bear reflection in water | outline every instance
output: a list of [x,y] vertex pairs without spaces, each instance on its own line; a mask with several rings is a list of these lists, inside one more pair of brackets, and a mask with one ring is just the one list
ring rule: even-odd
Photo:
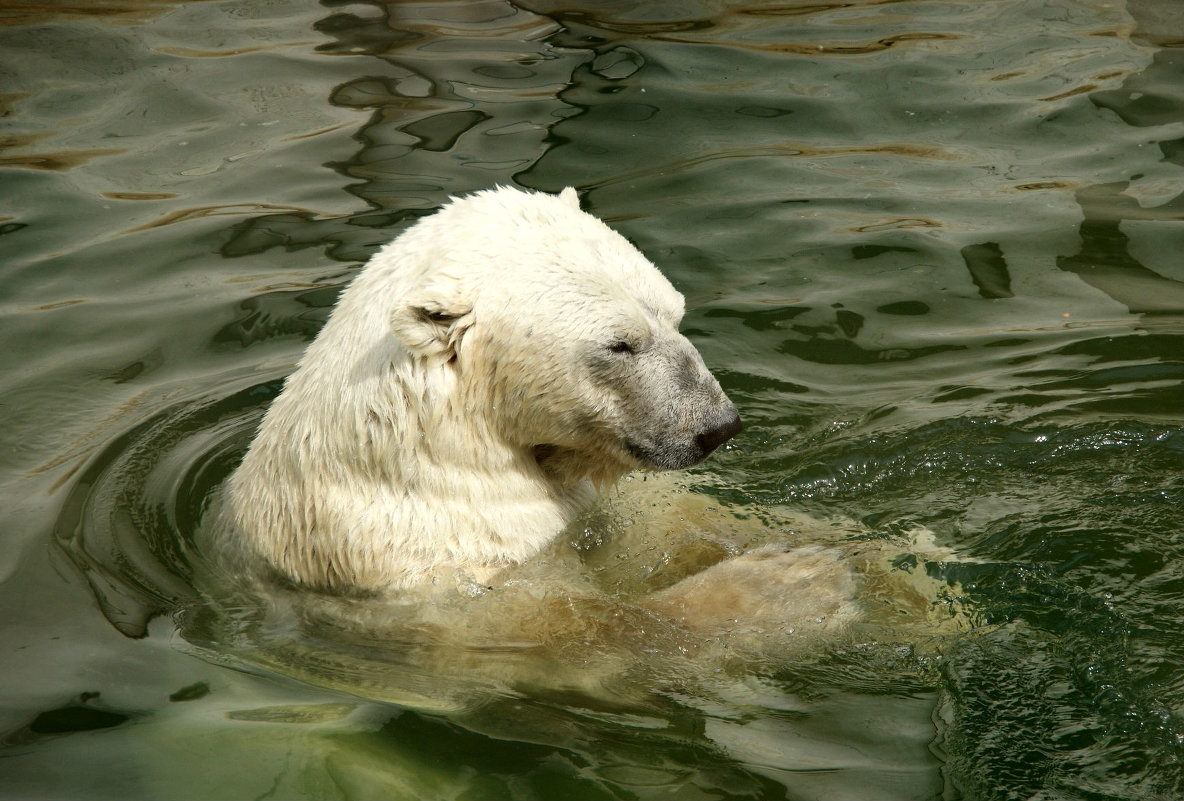
[[[779,522],[727,512],[706,494],[685,491],[660,471],[691,467],[742,429],[739,416],[692,344],[678,331],[684,298],[641,253],[599,220],[581,210],[574,189],[551,195],[501,188],[459,199],[413,226],[373,257],[349,287],[266,415],[244,460],[225,486],[224,536],[241,566],[281,580],[285,600],[316,626],[401,643],[402,653],[446,652],[454,673],[474,667],[457,654],[517,653],[513,682],[597,684],[640,653],[655,665],[712,651],[771,653],[866,617],[869,584],[893,573],[884,554],[831,546],[859,539],[852,530],[785,515]],[[908,580],[889,593],[893,608],[914,604],[924,617],[935,588]],[[604,659],[615,668],[561,679],[554,668],[567,657],[577,666]],[[524,665],[543,652],[532,680]]]

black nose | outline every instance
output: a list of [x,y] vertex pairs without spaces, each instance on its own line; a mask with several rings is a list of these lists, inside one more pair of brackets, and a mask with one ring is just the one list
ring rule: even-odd
[[743,425],[737,412],[733,409],[719,420],[714,421],[708,429],[697,436],[696,440],[704,456],[710,453],[742,430]]

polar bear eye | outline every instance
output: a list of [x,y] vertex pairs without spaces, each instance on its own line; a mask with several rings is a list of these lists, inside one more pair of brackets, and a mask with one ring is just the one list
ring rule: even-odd
[[628,342],[624,340],[617,340],[608,346],[608,350],[614,353],[623,354],[631,354],[635,353],[633,346]]

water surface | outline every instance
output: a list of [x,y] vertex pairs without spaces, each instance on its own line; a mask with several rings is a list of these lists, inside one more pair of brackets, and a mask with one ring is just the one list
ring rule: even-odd
[[[17,7],[0,12],[0,99],[6,126],[0,158],[0,494],[6,514],[0,532],[0,794],[10,797],[905,798],[1177,798],[1184,795],[1184,260],[1184,16],[1170,0],[791,3],[310,3],[208,1]],[[895,543],[922,526],[952,558],[921,564],[965,618],[936,638],[866,629],[778,663],[732,665],[710,688],[683,696],[640,677],[627,686],[644,699],[617,708],[572,695],[481,687],[488,703],[448,710],[425,701],[461,679],[424,673],[392,643],[309,633],[244,601],[203,598],[195,531],[262,412],[345,284],[369,254],[448,196],[501,183],[548,191],[577,186],[586,206],[637,242],[688,298],[685,328],[745,417],[745,433],[691,476],[737,506],[848,519],[868,542]]]

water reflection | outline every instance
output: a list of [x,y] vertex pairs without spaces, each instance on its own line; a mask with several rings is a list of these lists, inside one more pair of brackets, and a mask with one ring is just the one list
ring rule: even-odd
[[[1131,251],[1131,237],[1123,231],[1123,224],[1139,221],[1184,221],[1184,193],[1164,197],[1162,190],[1152,189],[1158,196],[1142,201],[1127,192],[1133,181],[1146,177],[1133,171],[1125,181],[1078,186],[1073,194],[1084,218],[1080,225],[1080,250],[1057,257],[1057,266],[1117,300],[1133,314],[1184,314],[1184,280],[1164,275],[1142,264]],[[1169,46],[1156,50],[1147,68],[1127,76],[1120,86],[1099,91],[1092,83],[1075,89],[1072,94],[1087,93],[1093,105],[1115,112],[1127,125],[1156,129],[1162,137],[1155,140],[1165,163],[1184,166],[1184,149],[1180,145],[1178,125],[1182,110],[1179,100],[1163,93],[1162,87],[1172,87],[1184,80],[1184,59],[1173,43],[1184,30],[1161,2],[1133,3],[1130,8],[1138,26],[1133,36]],[[1009,271],[997,242],[968,246],[962,250],[969,270],[984,297],[1012,297]]]
[[1151,209],[1146,209],[1124,192],[1129,184],[1125,183],[1098,185],[1080,189],[1075,195],[1085,217],[1080,229],[1082,243],[1079,253],[1058,258],[1057,263],[1060,268],[1077,275],[1084,281],[1109,295],[1136,314],[1184,314],[1184,281],[1165,276],[1143,265],[1131,252],[1131,238],[1120,228],[1124,222],[1141,220],[1184,221],[1184,194]]
[[226,256],[241,256],[277,246],[288,248],[332,245],[332,254],[344,260],[362,259],[403,223],[439,207],[448,196],[498,184],[512,184],[554,144],[551,129],[558,121],[580,111],[559,97],[578,66],[593,59],[589,48],[556,46],[551,40],[561,28],[555,20],[501,0],[462,3],[363,3],[374,15],[336,11],[316,26],[335,40],[318,48],[325,53],[373,56],[387,63],[377,74],[358,77],[336,87],[328,101],[337,106],[371,112],[370,118],[354,136],[362,145],[352,158],[330,165],[353,183],[346,188],[369,205],[369,210],[338,218],[318,219],[309,213],[256,216],[238,225],[223,251]]

